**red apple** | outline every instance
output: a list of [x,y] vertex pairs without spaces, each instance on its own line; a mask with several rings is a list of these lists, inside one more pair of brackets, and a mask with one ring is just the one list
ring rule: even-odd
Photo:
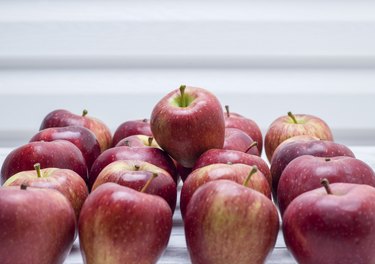
[[331,183],[339,182],[363,184],[371,185],[375,187],[375,174],[371,167],[362,161],[351,157],[345,157],[345,156],[326,158],[322,157],[316,157],[309,155],[305,155],[297,158],[290,162],[284,170],[280,178],[277,194],[278,203],[281,214],[283,214],[285,210],[292,200],[303,193],[320,187],[320,180],[324,178],[328,179]]
[[346,146],[341,144],[330,141],[324,140],[320,140],[314,137],[308,136],[296,136],[286,140],[279,145],[274,152],[272,160],[270,169],[272,177],[273,191],[276,198],[277,189],[280,177],[283,171],[288,164],[294,159],[300,156],[305,155],[310,155],[318,157],[327,157],[344,156],[355,157],[353,152]]
[[279,118],[272,122],[267,131],[265,138],[265,149],[268,160],[271,161],[274,152],[278,145],[287,139],[294,136],[303,135],[307,135],[314,136],[320,139],[333,141],[332,133],[328,125],[320,118],[312,115],[302,114],[295,114],[295,115],[288,111],[288,115],[279,117]]
[[237,113],[230,112],[229,110],[229,106],[227,104],[225,107],[226,110],[224,114],[225,122],[225,127],[228,128],[236,128],[241,130],[248,134],[253,140],[257,142],[257,146],[259,151],[259,156],[262,152],[263,142],[263,139],[261,131],[259,127],[256,122],[249,118],[243,116]]
[[44,118],[41,124],[40,129],[41,130],[52,127],[80,126],[85,127],[92,131],[96,136],[101,148],[101,152],[108,148],[112,145],[112,137],[110,129],[106,125],[105,123],[98,119],[87,115],[88,114],[87,110],[83,110],[82,116],[75,114],[63,109],[59,109],[51,112]]
[[60,192],[52,189],[45,189],[29,187],[25,185],[21,185],[21,187],[14,187],[0,188],[0,264],[22,264],[27,263],[50,264],[62,264],[68,255],[72,247],[76,233],[76,224],[74,212],[70,203]]
[[115,161],[106,166],[99,174],[92,188],[93,191],[102,184],[106,182],[112,182],[140,191],[146,183],[154,174],[158,175],[147,188],[146,193],[157,195],[165,199],[171,208],[173,213],[175,209],[177,196],[177,189],[176,184],[168,172],[148,162],[131,160],[118,160],[120,161]]
[[257,147],[257,142],[253,140],[250,136],[243,131],[239,129],[233,128],[225,128],[225,137],[224,142],[223,149],[231,150],[235,150],[248,153],[254,155],[260,156],[260,153]]
[[66,140],[71,142],[78,147],[81,151],[85,159],[88,169],[91,169],[92,164],[95,160],[101,153],[100,146],[98,142],[94,133],[88,129],[83,127],[73,126],[67,127],[57,127],[47,128],[40,131],[31,138],[29,142],[40,141],[52,141],[60,139],[61,140]]
[[89,174],[89,178],[88,185],[90,190],[98,176],[101,171],[109,164],[115,161],[120,160],[136,160],[145,161],[150,163],[165,170],[172,176],[173,180],[177,183],[178,177],[176,169],[174,164],[172,160],[167,153],[162,150],[158,148],[148,147],[131,147],[121,146],[106,150],[97,158],[93,165]]
[[119,126],[115,131],[112,141],[112,146],[116,146],[117,145],[119,141],[127,137],[135,135],[140,135],[153,136],[151,131],[149,119],[143,119],[141,120],[133,120],[127,121],[119,125]]
[[254,167],[248,165],[242,164],[212,164],[193,171],[188,177],[184,183],[181,190],[180,203],[180,208],[183,219],[185,216],[186,209],[190,201],[192,196],[197,189],[208,182],[220,179],[224,179],[233,181],[237,183],[242,184],[249,175],[250,173],[251,177],[248,186],[248,187],[260,192],[270,199],[271,199],[271,190],[266,178],[265,178],[263,174]]
[[222,148],[224,141],[224,119],[220,103],[214,95],[205,89],[192,87],[181,86],[180,88],[169,93],[156,104],[152,112],[150,123],[152,132],[160,147],[166,151],[169,155],[183,166],[188,168],[192,168],[197,158],[205,151],[212,148]]
[[136,147],[151,147],[160,148],[160,147],[154,139],[153,137],[144,135],[133,135],[122,139],[117,143],[115,147],[121,146]]
[[187,208],[184,226],[187,245],[192,264],[223,264],[234,263],[238,264],[259,263],[265,263],[266,258],[272,251],[276,242],[277,236],[279,229],[279,220],[277,210],[272,201],[262,194],[232,181],[226,180],[217,180],[205,184],[198,189],[194,194]]
[[40,163],[42,168],[47,168],[52,167],[66,169],[71,169],[81,176],[87,182],[87,172],[88,172],[84,157],[79,149],[71,142],[64,140],[56,140],[49,142],[42,141],[38,142],[33,142],[20,146],[9,153],[2,164],[1,173],[1,183],[3,183],[9,178],[15,174],[22,171],[33,170],[35,163]]
[[226,164],[229,163],[235,164],[238,163],[246,164],[252,166],[257,166],[260,172],[262,172],[266,178],[271,189],[272,183],[272,179],[271,175],[270,170],[267,164],[263,159],[258,156],[252,155],[238,151],[232,150],[215,149],[211,149],[202,154],[197,161],[193,169],[194,170],[211,164],[220,163]]
[[375,188],[366,185],[343,183],[329,184],[327,190],[320,188],[305,193],[299,196],[290,204],[283,217],[283,233],[285,242],[288,248],[298,263],[311,264],[330,264],[335,263],[346,264],[375,263],[375,253],[374,249],[375,233]]
[[35,170],[25,171],[20,172],[15,174],[6,181],[3,186],[19,186],[23,184],[32,187],[45,188],[54,189],[60,192],[68,199],[72,206],[75,212],[76,219],[78,220],[79,214],[82,206],[84,202],[88,195],[88,190],[85,182],[77,173],[73,171],[68,169],[50,168],[40,169],[40,164],[34,164]]
[[79,231],[80,245],[84,263],[90,264],[109,263],[113,264],[132,263],[156,263],[166,248],[170,237],[172,226],[172,213],[170,208],[166,201],[158,196],[144,193],[136,191],[130,188],[113,183],[104,183],[89,195],[83,206],[79,220]]

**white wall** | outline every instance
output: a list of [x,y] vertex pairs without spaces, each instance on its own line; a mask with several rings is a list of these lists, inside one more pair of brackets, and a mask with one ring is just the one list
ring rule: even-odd
[[183,2],[167,1],[77,1],[0,1],[0,137],[10,142],[23,140],[37,130],[42,119],[48,112],[58,108],[65,108],[78,113],[84,108],[107,123],[114,130],[122,121],[149,116],[153,106],[162,95],[184,83],[203,87],[215,92],[223,104],[230,104],[232,109],[254,119],[264,131],[274,119],[290,110],[295,112],[315,114],[326,120],[334,130],[357,142],[362,138],[374,139],[375,123],[373,104],[375,97],[375,2],[369,1],[215,1],[187,1]]

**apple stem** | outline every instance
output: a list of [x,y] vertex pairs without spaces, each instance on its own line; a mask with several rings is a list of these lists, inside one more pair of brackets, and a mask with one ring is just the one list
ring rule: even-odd
[[257,166],[253,166],[249,174],[243,183],[243,186],[248,187],[248,185],[252,176],[258,171]]
[[328,194],[332,194],[332,191],[330,187],[329,182],[327,178],[323,178],[320,183],[322,184],[325,189],[327,193]]
[[327,162],[331,161],[331,159],[329,158],[325,158],[326,163]]
[[187,105],[186,101],[185,103],[185,99],[184,92],[185,94],[186,85],[181,85],[179,89],[180,91],[180,106],[182,107],[186,107]]
[[151,146],[154,138],[152,137],[148,137],[148,146]]
[[152,175],[148,180],[141,190],[142,191],[139,191],[144,193],[147,189],[153,180],[153,179],[157,177],[158,175],[157,173],[153,173]]
[[146,118],[145,117],[142,121],[142,122],[147,123],[148,119]]
[[84,117],[88,114],[88,110],[86,109],[84,109],[82,113],[82,117]]
[[43,177],[41,175],[41,168],[40,163],[36,163],[35,165],[34,163],[34,169],[36,170],[38,178],[39,178]]
[[245,153],[246,153],[252,148],[257,146],[258,145],[257,141],[253,141],[250,145],[246,150]]
[[292,112],[289,111],[288,114],[288,116],[292,119],[295,124],[299,124],[298,123],[295,117],[292,113]]
[[140,168],[140,166],[136,164],[137,165],[134,165],[135,172],[136,170],[137,172]]
[[21,191],[22,190],[26,190],[28,186],[26,185],[28,184],[22,183],[20,186]]
[[226,112],[228,119],[230,116],[229,105],[225,105]]

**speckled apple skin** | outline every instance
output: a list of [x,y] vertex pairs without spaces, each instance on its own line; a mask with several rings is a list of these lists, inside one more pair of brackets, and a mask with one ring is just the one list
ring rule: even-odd
[[79,231],[80,245],[83,258],[85,264],[119,264],[128,263],[151,264],[156,263],[166,248],[170,237],[172,226],[172,212],[165,200],[157,196],[138,192],[132,189],[113,183],[104,183],[92,192],[84,204],[81,213],[79,221]]
[[323,187],[305,193],[296,198],[287,209],[283,217],[283,233],[285,242],[288,248],[298,263],[305,264],[331,264],[335,263],[346,264],[366,264],[375,263],[375,190],[372,186],[344,183],[334,183],[330,185],[333,194],[328,194]]
[[227,180],[218,180],[207,183],[198,189],[194,194],[187,208],[185,222],[185,234],[190,257],[193,264],[223,264],[234,263],[238,264],[259,263],[264,263],[267,257],[272,251],[274,247],[279,229],[279,220],[277,210],[274,204],[266,197],[262,194],[258,192]]

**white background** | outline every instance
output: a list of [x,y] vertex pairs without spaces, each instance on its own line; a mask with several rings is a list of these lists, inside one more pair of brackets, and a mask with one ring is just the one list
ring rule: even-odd
[[290,110],[296,113],[306,113],[318,115],[328,122],[338,139],[360,144],[374,141],[375,121],[374,111],[375,93],[375,1],[207,1],[203,3],[199,1],[92,1],[79,0],[75,1],[0,1],[0,137],[4,145],[13,145],[27,139],[38,129],[42,119],[49,112],[58,108],[63,108],[79,113],[86,107],[90,114],[103,120],[113,130],[125,120],[148,117],[154,104],[166,93],[182,84],[186,84],[206,88],[215,93],[223,104],[229,104],[232,110],[254,119],[264,131],[274,119]]

